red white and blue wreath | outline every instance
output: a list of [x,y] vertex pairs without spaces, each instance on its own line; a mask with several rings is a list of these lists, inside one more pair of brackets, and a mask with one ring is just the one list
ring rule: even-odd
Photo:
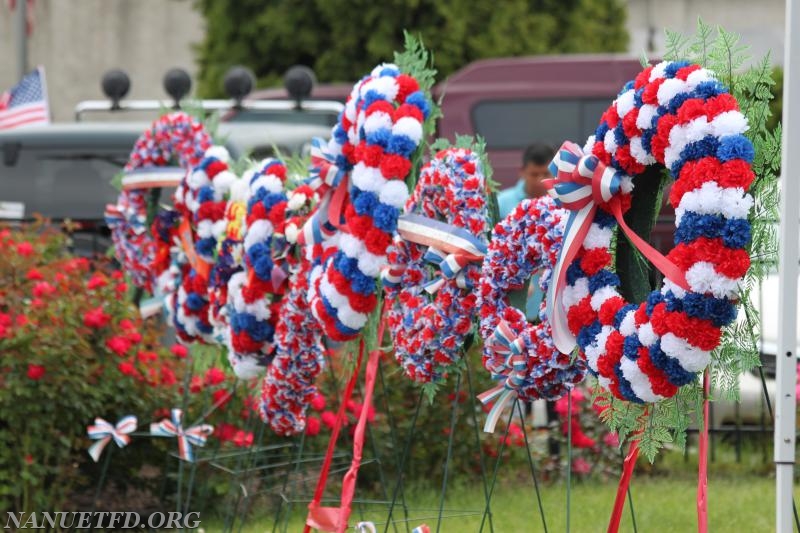
[[166,238],[166,250],[170,247],[171,237],[156,229],[155,235],[150,234],[150,229],[147,224],[148,197],[152,189],[177,185],[188,169],[199,163],[204,153],[211,146],[211,139],[201,122],[182,112],[173,112],[159,118],[137,139],[124,170],[121,192],[116,205],[106,206],[106,220],[111,230],[117,260],[136,286],[152,291],[156,280],[169,266],[169,258],[159,258],[159,238]]
[[182,274],[174,302],[173,322],[179,338],[185,342],[201,341],[208,343],[216,343],[215,329],[211,322],[209,295],[211,272],[216,260],[217,243],[221,240],[227,227],[225,212],[231,187],[238,181],[238,177],[229,169],[230,155],[224,147],[214,146],[207,150],[204,157],[187,175],[175,192],[175,204],[184,217],[179,232],[186,260],[181,268]]
[[279,435],[293,435],[304,431],[306,424],[306,410],[317,390],[314,384],[325,363],[322,327],[309,310],[307,299],[311,269],[315,263],[312,248],[305,248],[306,255],[296,256],[299,231],[318,199],[309,185],[302,185],[289,193],[288,220],[285,233],[286,243],[289,248],[287,263],[290,274],[287,291],[280,303],[275,339],[275,354],[263,382],[260,409],[263,420]]
[[327,168],[318,172],[330,187],[319,215],[309,222],[309,229],[303,232],[317,244],[323,239],[331,239],[330,245],[335,247],[323,263],[322,273],[311,288],[311,306],[329,338],[335,341],[344,341],[354,338],[366,324],[368,315],[377,307],[377,281],[387,262],[386,254],[396,230],[398,217],[408,197],[408,190],[404,181],[412,169],[412,160],[419,149],[423,135],[423,124],[430,110],[430,103],[414,77],[401,73],[397,65],[381,64],[354,86],[338,124],[333,128],[331,141],[322,153]]
[[[383,278],[386,295],[391,302],[385,317],[394,342],[395,355],[406,375],[415,381],[424,383],[443,379],[451,366],[458,362],[467,335],[471,331],[477,308],[477,296],[473,290],[480,278],[480,264],[486,252],[489,228],[485,177],[480,160],[473,151],[462,148],[452,148],[440,151],[422,170],[414,191],[406,204],[405,213],[399,220],[398,235],[388,253],[389,267]],[[437,270],[432,276],[428,271],[431,265]]]
[[282,236],[286,222],[287,197],[286,192],[286,167],[279,159],[268,158],[246,173],[244,178],[249,185],[243,244],[244,259],[243,270],[232,275],[228,287],[230,335],[229,360],[236,375],[243,379],[251,379],[261,375],[273,357],[275,326],[278,318],[275,297],[282,289],[282,285],[287,275],[280,263],[275,262],[273,252],[273,239],[277,233]]
[[483,363],[498,386],[478,396],[484,404],[495,401],[483,429],[491,433],[504,407],[514,400],[558,399],[583,380],[585,373],[585,363],[558,351],[552,342],[550,324],[544,312],[544,301],[540,307],[539,323],[528,323],[525,312],[510,305],[509,292],[523,289],[527,280],[538,272],[541,291],[547,291],[562,242],[566,213],[557,207],[552,199],[545,197],[524,201],[510,214],[495,226],[487,254],[483,261],[479,295],[480,334],[484,341]]
[[[572,214],[549,300],[553,310],[554,339],[562,351],[570,352],[577,343],[593,374],[618,398],[638,403],[655,402],[675,395],[681,386],[697,381],[697,373],[704,370],[721,339],[721,328],[735,320],[738,288],[751,262],[746,247],[751,237],[748,215],[754,201],[747,191],[755,176],[750,166],[755,153],[752,144],[743,134],[749,126],[735,99],[712,72],[687,62],[664,62],[647,68],[628,84],[603,116],[594,136],[590,137],[584,151],[570,142],[564,145],[550,168],[555,176],[552,193]],[[675,180],[668,195],[676,213],[675,247],[665,258],[625,227],[621,215],[629,208],[633,187],[632,178],[654,164],[665,167]],[[617,291],[620,280],[610,269],[612,258],[608,250],[617,223],[640,250],[666,275],[662,286],[640,304],[627,302]]]

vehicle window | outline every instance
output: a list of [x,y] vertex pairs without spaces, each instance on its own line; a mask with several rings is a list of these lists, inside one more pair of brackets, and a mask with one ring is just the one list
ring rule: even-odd
[[508,101],[492,101],[480,102],[473,108],[472,119],[476,132],[485,138],[489,149],[522,149],[533,141],[542,141],[558,146],[565,140],[571,140],[581,145],[596,128],[601,115],[609,105],[608,99],[549,99],[543,100]]
[[0,201],[24,202],[26,218],[38,213],[53,218],[102,219],[105,203],[114,202],[119,192],[111,185],[112,178],[123,168],[129,154],[114,151],[100,152],[95,149],[82,150],[78,148],[62,151],[27,149],[23,147],[14,165],[6,165],[0,162]]

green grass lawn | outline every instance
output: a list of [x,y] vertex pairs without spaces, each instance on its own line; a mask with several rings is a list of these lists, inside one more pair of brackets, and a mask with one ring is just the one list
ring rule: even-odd
[[[743,531],[764,532],[774,530],[774,480],[768,476],[736,475],[712,476],[709,480],[709,531]],[[680,532],[696,530],[696,481],[682,474],[679,478],[634,477],[632,491],[638,532]],[[532,485],[498,485],[492,501],[494,531],[501,532],[529,532],[544,531]],[[598,532],[606,530],[616,490],[616,483],[580,482],[572,484],[570,530],[576,532]],[[479,531],[484,500],[481,485],[452,487],[448,494],[446,509],[454,511],[478,511],[479,515],[447,518],[442,521],[441,532],[466,532]],[[564,483],[541,487],[541,492],[548,531],[566,531],[566,493]],[[435,490],[415,490],[412,486],[407,495],[412,527],[425,521],[435,532],[439,493]],[[384,522],[387,514],[385,506],[364,506],[362,513],[358,506],[354,506],[351,524],[363,519]],[[250,518],[241,531],[250,533],[272,531],[273,516],[257,516]],[[301,532],[305,515],[305,506],[298,503],[285,531]],[[207,533],[223,530],[221,521],[204,521],[203,527]],[[627,505],[620,531],[633,531],[630,512]],[[402,518],[402,508],[395,511],[396,518]],[[398,523],[398,531],[406,531],[402,523]]]

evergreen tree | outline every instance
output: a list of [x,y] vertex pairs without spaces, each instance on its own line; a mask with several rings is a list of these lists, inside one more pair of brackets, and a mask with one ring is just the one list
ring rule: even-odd
[[393,51],[402,48],[404,28],[421,36],[429,49],[433,51],[441,79],[472,61],[483,58],[558,53],[593,52],[618,52],[626,50],[625,9],[622,0],[506,0],[491,2],[463,0],[272,0],[196,0],[196,6],[206,18],[207,30],[205,40],[197,46],[200,96],[220,96],[223,75],[231,65],[242,64],[254,69],[260,87],[279,84],[285,69],[295,64],[304,64],[314,69],[320,82],[354,82],[378,62],[391,59]]

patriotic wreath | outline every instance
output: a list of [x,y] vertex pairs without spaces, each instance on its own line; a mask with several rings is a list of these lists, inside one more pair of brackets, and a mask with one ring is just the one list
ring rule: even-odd
[[287,293],[281,301],[280,316],[276,331],[276,346],[275,355],[263,382],[260,409],[262,418],[276,434],[287,436],[297,434],[305,430],[306,422],[306,410],[317,390],[314,384],[318,375],[324,368],[325,362],[322,330],[319,323],[310,312],[306,298],[308,292],[311,261],[303,258],[295,268],[289,280]]
[[210,320],[215,329],[215,337],[221,338],[225,344],[230,344],[226,340],[230,334],[227,305],[228,299],[228,284],[232,276],[243,269],[243,230],[246,214],[249,185],[245,179],[237,179],[230,188],[229,197],[225,209],[225,228],[224,237],[219,244],[216,260],[210,274],[209,287]]
[[[423,167],[415,189],[405,206],[405,214],[399,220],[399,233],[388,253],[389,267],[383,278],[386,295],[392,301],[386,315],[387,323],[394,339],[395,355],[406,375],[415,381],[424,383],[441,380],[457,361],[476,314],[477,295],[472,291],[480,279],[480,263],[486,252],[489,228],[485,180],[481,163],[476,153],[463,148],[450,148],[437,153],[430,163]],[[433,265],[438,271],[432,278],[425,265]]]
[[557,350],[552,342],[550,324],[544,311],[544,303],[540,306],[539,323],[529,323],[524,312],[510,305],[509,291],[522,289],[528,279],[537,272],[541,273],[539,283],[543,292],[547,291],[562,242],[565,212],[555,206],[555,202],[547,196],[536,199],[523,201],[513,212],[496,225],[482,267],[478,299],[480,322],[480,334],[484,342],[483,365],[500,385],[478,396],[484,404],[496,400],[488,416],[485,429],[491,432],[504,406],[518,397],[523,400],[558,399],[585,377],[585,363]]
[[224,147],[214,146],[207,150],[204,157],[185,178],[175,192],[175,205],[185,215],[179,231],[187,261],[181,268],[183,274],[174,301],[173,321],[178,336],[183,342],[201,341],[210,343],[215,342],[215,331],[211,321],[211,312],[209,298],[209,284],[217,246],[227,226],[225,215],[230,188],[239,180],[229,169],[230,155]]
[[[333,129],[328,163],[335,168],[334,175],[349,171],[349,179],[340,179],[338,187],[329,191],[330,200],[324,202],[328,212],[325,216],[338,229],[329,236],[336,247],[325,260],[322,273],[311,288],[310,305],[328,337],[336,342],[354,338],[365,325],[368,316],[377,306],[377,280],[387,261],[386,254],[397,226],[397,220],[408,197],[408,190],[404,181],[412,169],[412,160],[422,141],[424,121],[430,110],[430,103],[414,78],[401,72],[396,65],[381,64],[354,86],[338,124]],[[348,186],[349,180],[349,201],[340,190]],[[341,224],[342,213],[347,226]]]
[[[572,211],[573,223],[557,268],[556,291],[552,291],[554,338],[560,348],[570,352],[576,341],[593,374],[615,397],[637,403],[654,402],[675,395],[681,386],[695,381],[709,363],[711,351],[720,344],[721,328],[735,320],[738,287],[751,262],[746,246],[750,239],[748,215],[754,201],[747,191],[755,176],[750,166],[755,153],[752,144],[743,134],[749,127],[735,99],[710,71],[688,62],[664,62],[647,68],[624,87],[585,146],[589,156],[572,143],[566,143],[550,167],[555,176],[551,193]],[[664,166],[675,180],[668,197],[676,212],[675,246],[664,259],[620,222],[631,201],[633,178],[652,165]],[[619,224],[633,242],[666,276],[662,289],[654,291],[640,304],[627,302],[617,291],[620,280],[609,268],[612,258],[609,250],[615,224]]]
[[243,247],[244,255],[243,270],[232,275],[228,286],[230,334],[229,360],[236,375],[244,380],[259,376],[273,357],[275,325],[277,320],[277,302],[273,302],[274,297],[279,294],[286,274],[282,267],[273,260],[273,239],[276,234],[283,234],[287,204],[286,185],[286,167],[280,160],[269,158],[262,161],[245,175],[249,188],[243,237]]
[[121,191],[116,205],[106,206],[106,217],[115,247],[115,256],[136,286],[152,291],[154,282],[164,268],[168,267],[169,261],[157,261],[157,244],[149,232],[147,225],[150,189],[177,185],[185,171],[170,165],[176,162],[184,169],[189,169],[201,160],[205,151],[211,146],[211,138],[201,123],[186,113],[174,111],[159,118],[137,139],[125,168]]

